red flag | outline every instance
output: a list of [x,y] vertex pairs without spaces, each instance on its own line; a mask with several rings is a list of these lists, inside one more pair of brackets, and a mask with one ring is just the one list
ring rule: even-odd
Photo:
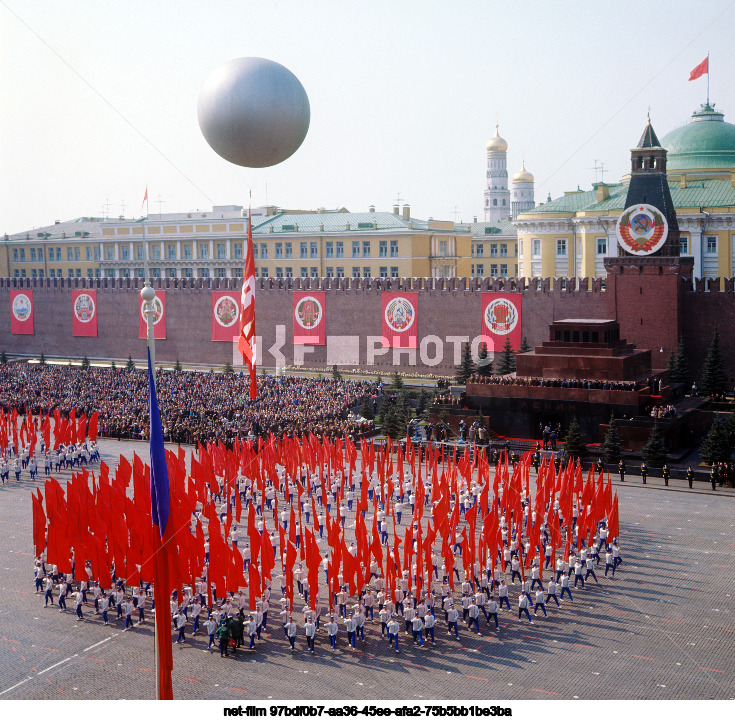
[[247,250],[241,298],[240,336],[238,343],[238,349],[243,356],[243,360],[249,371],[250,377],[250,393],[251,399],[255,399],[257,395],[256,366],[255,306],[254,300],[255,280],[254,276],[255,272],[253,252],[252,225],[249,210],[248,215],[248,233]]
[[688,80],[691,81],[696,79],[709,72],[708,67],[709,56],[708,56],[690,72],[690,76]]

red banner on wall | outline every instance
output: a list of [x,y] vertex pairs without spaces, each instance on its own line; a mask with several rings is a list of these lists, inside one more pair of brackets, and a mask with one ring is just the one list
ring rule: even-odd
[[88,337],[97,337],[97,313],[96,290],[74,290],[72,293],[72,304],[73,336]]
[[[166,312],[165,291],[160,290],[156,290],[156,295],[154,299],[154,339],[166,339]],[[143,302],[139,295],[139,339],[147,339],[147,321],[143,311]]]
[[418,320],[417,315],[418,293],[394,293],[382,292],[382,336],[388,340],[384,347],[411,348],[417,348],[417,338]]
[[321,291],[305,292],[295,292],[293,294],[293,341],[295,345],[325,345],[325,292]]
[[482,311],[481,334],[486,341],[489,351],[499,352],[508,338],[513,351],[518,351],[522,340],[521,321],[521,309],[522,295],[518,293],[482,293]]
[[33,303],[33,295],[31,290],[10,291],[11,319],[11,334],[34,334]]
[[239,294],[235,292],[221,291],[212,291],[212,341],[223,341],[232,342],[239,337],[239,325],[240,309]]

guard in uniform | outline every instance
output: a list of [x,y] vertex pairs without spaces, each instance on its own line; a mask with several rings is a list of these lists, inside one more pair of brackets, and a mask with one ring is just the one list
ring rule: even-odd
[[647,472],[647,464],[643,461],[640,468],[640,472],[642,477],[642,480],[643,484],[646,484]]
[[693,487],[694,473],[691,467],[691,466],[687,468],[686,476],[690,490]]
[[664,464],[662,471],[663,476],[665,484],[665,486],[668,486],[669,484],[670,470],[667,464]]
[[620,481],[623,482],[625,477],[626,467],[624,461],[621,459],[619,462],[619,467]]
[[710,475],[710,479],[713,492],[716,490],[717,482],[717,467],[713,464],[711,468]]

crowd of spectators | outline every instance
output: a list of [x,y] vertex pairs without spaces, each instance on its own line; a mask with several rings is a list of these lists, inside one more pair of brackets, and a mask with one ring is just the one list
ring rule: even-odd
[[676,408],[670,404],[668,405],[654,406],[650,412],[651,417],[656,418],[660,418],[675,417],[677,413]]
[[[258,391],[256,400],[249,399],[249,376],[241,373],[210,373],[162,370],[157,373],[157,391],[165,440],[180,443],[194,443],[256,436],[313,434],[319,437],[337,438],[347,434],[355,437],[373,430],[373,423],[360,418],[357,412],[362,400],[377,394],[377,384],[367,381],[322,379],[288,376],[258,376]],[[98,411],[99,435],[117,438],[146,438],[148,430],[148,384],[146,370],[98,368],[12,363],[0,367],[0,406],[9,411],[14,407],[21,410],[29,406],[34,414],[53,413],[56,408],[65,416],[74,408],[76,417]]]
[[561,378],[514,377],[506,376],[483,376],[475,374],[470,377],[469,383],[522,386],[574,388],[602,390],[633,391],[637,389],[637,384],[633,381],[618,381],[587,379]]

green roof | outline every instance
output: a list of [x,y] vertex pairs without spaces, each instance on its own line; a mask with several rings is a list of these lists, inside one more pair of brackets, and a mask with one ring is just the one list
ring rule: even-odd
[[[676,208],[705,207],[709,208],[726,207],[735,207],[735,188],[728,179],[689,180],[686,188],[681,188],[678,180],[669,181],[669,187],[673,203]],[[598,203],[595,189],[577,193],[568,194],[534,209],[523,215],[534,215],[546,213],[572,213],[586,211],[592,212],[609,210],[620,211],[624,210],[628,186],[623,183],[609,186],[610,197]]]
[[373,229],[373,224],[377,224],[377,230],[408,230],[410,221],[414,230],[425,230],[428,226],[426,221],[412,218],[409,222],[401,216],[388,212],[362,212],[360,213],[326,213],[292,214],[283,213],[267,218],[253,228],[254,232],[259,234],[272,232],[327,233],[347,232],[346,225],[350,225],[349,232],[360,232]]
[[662,138],[661,145],[668,150],[667,165],[668,171],[685,170],[699,168],[729,170],[735,171],[735,125],[724,121],[724,114],[705,104],[701,110],[694,113],[690,122],[672,131]]

